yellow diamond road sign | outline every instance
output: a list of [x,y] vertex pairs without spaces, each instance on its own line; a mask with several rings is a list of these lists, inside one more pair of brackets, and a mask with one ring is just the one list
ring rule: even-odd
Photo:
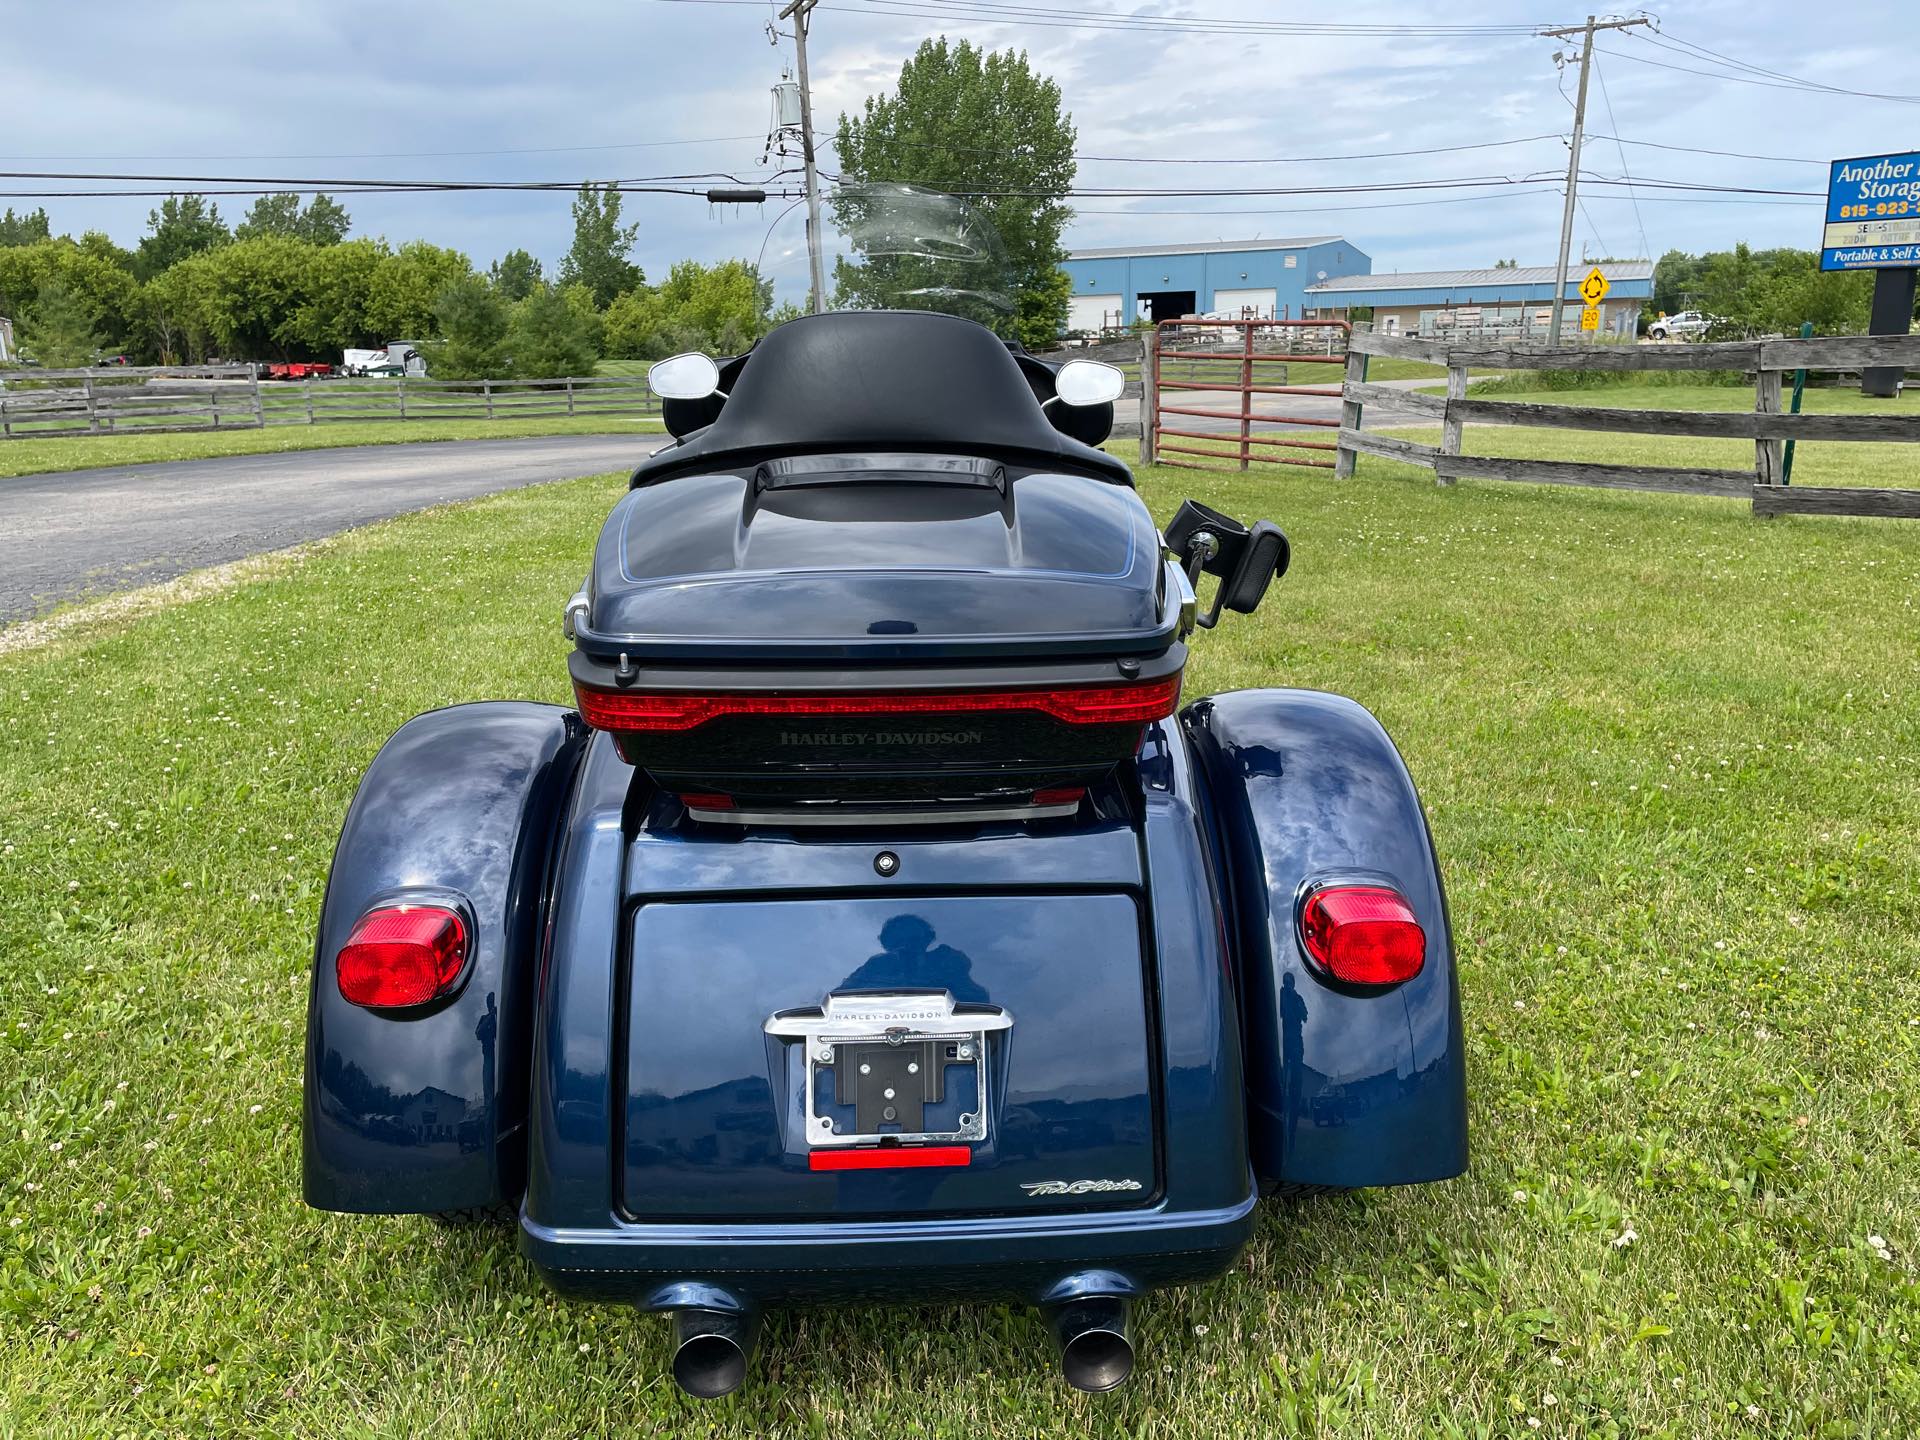
[[1579,292],[1589,305],[1596,305],[1609,293],[1610,285],[1607,279],[1599,268],[1595,266],[1580,284]]
[[1596,331],[1599,327],[1599,311],[1596,306],[1590,305],[1582,309],[1580,328],[1584,331]]

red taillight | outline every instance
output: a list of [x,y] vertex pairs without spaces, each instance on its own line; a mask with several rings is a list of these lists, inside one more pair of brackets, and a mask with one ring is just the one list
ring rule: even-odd
[[964,1168],[970,1165],[971,1150],[965,1146],[923,1146],[911,1147],[883,1146],[874,1148],[831,1151],[815,1150],[809,1156],[809,1169],[815,1171],[920,1168]]
[[446,993],[458,978],[467,957],[469,940],[465,923],[458,912],[438,906],[400,905],[372,909],[357,921],[336,959],[337,982],[342,996],[355,1005],[377,1009],[405,1008],[424,1004]]
[[1033,793],[1032,802],[1035,806],[1051,806],[1078,805],[1086,798],[1086,786],[1059,786],[1039,789]]
[[684,806],[690,810],[714,811],[719,810],[732,810],[736,808],[736,802],[733,796],[722,793],[694,792],[682,792],[679,797]]
[[714,719],[732,716],[848,716],[1035,711],[1069,724],[1142,724],[1169,717],[1177,707],[1182,676],[1177,672],[1163,678],[1135,683],[1036,689],[845,693],[779,693],[612,691],[575,685],[581,717],[593,728],[619,732],[687,731]]
[[1345,983],[1366,986],[1394,985],[1416,976],[1424,965],[1426,936],[1404,896],[1385,886],[1328,886],[1313,893],[1304,906],[1300,922],[1301,937],[1309,954],[1326,974]]

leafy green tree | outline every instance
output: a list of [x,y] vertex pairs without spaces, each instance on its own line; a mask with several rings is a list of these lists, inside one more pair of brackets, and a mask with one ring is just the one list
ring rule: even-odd
[[512,317],[510,307],[498,288],[475,274],[452,282],[442,291],[434,306],[439,339],[426,345],[430,369],[435,378],[452,379],[504,378],[510,373],[507,342]]
[[510,301],[524,300],[544,280],[541,262],[524,249],[515,249],[491,264],[489,271],[490,281],[504,299]]
[[402,339],[420,341],[432,340],[436,332],[434,304],[448,285],[472,273],[471,261],[462,253],[415,240],[382,259],[369,279],[363,332],[376,344]]
[[351,224],[347,210],[328,195],[316,193],[303,209],[299,194],[287,192],[262,196],[255,200],[245,219],[235,230],[235,238],[243,240],[263,235],[280,235],[318,245],[334,245],[344,241]]
[[622,358],[653,359],[695,348],[714,354],[738,354],[768,329],[772,286],[748,263],[733,259],[709,266],[687,259],[674,264],[661,285],[624,292],[605,311],[605,353]]
[[554,378],[591,374],[600,356],[598,319],[589,302],[592,294],[584,289],[571,298],[564,287],[541,286],[515,307],[507,339],[513,376],[529,378]]
[[841,115],[835,143],[845,177],[854,182],[904,181],[955,194],[971,195],[1006,245],[1014,286],[1021,295],[1015,314],[997,328],[1035,348],[1051,344],[1066,324],[1067,305],[1052,276],[1065,256],[1059,238],[1072,213],[1066,202],[1076,171],[1073,150],[1077,135],[1055,82],[1032,69],[1024,52],[988,52],[942,37],[925,41],[903,67],[894,93],[868,98],[859,116]]
[[42,284],[21,336],[21,343],[47,368],[74,368],[92,364],[101,347],[101,338],[95,330],[93,310],[86,298],[70,288],[62,278],[54,274]]
[[43,206],[33,212],[17,215],[9,206],[0,220],[0,247],[22,246],[45,241],[51,238],[49,218]]
[[638,234],[638,223],[621,226],[622,197],[612,181],[601,187],[584,182],[572,206],[575,229],[574,240],[559,269],[560,284],[585,284],[600,309],[609,304],[617,295],[644,282],[640,268],[628,259]]
[[383,241],[361,238],[311,249],[302,283],[302,300],[294,322],[309,358],[338,362],[345,348],[372,348],[390,339],[414,337],[378,334],[368,312],[368,299],[381,266],[390,260],[393,253]]
[[1066,316],[1073,287],[1072,278],[1066,271],[1056,268],[1036,284],[1022,289],[1016,295],[1015,322],[1017,333],[1023,342],[1037,349],[1050,349],[1057,343],[1060,322],[1054,318]]
[[150,212],[148,234],[140,241],[136,261],[136,274],[143,280],[150,279],[180,261],[229,242],[232,238],[216,204],[211,204],[200,194],[186,193],[168,197],[158,209]]
[[97,334],[99,345],[117,350],[125,348],[140,334],[138,285],[124,264],[128,254],[95,232],[77,241],[67,236],[26,245],[0,247],[0,312],[13,318],[24,334],[30,326],[43,291],[51,284],[55,295],[63,293],[84,311],[87,331]]

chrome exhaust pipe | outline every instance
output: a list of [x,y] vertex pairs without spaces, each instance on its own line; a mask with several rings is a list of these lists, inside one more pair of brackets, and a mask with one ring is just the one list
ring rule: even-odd
[[1123,1297],[1093,1296],[1044,1307],[1043,1313],[1061,1364],[1063,1376],[1072,1387],[1083,1392],[1098,1393],[1113,1390],[1128,1378],[1134,1365],[1134,1350],[1129,1333],[1129,1301]]
[[682,1391],[697,1399],[717,1399],[732,1393],[743,1383],[758,1335],[759,1317],[755,1311],[721,1311],[685,1308],[672,1311],[674,1347],[672,1376]]

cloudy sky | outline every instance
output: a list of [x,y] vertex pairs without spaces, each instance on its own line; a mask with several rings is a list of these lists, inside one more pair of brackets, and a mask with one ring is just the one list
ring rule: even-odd
[[[0,0],[0,142],[7,170],[264,177],[579,181],[717,172],[750,182],[779,167],[760,164],[770,92],[792,45],[770,46],[762,0],[410,0],[382,5]],[[810,46],[820,127],[892,82],[903,59],[931,33],[1022,49],[1061,85],[1086,156],[1205,160],[1340,156],[1519,140],[1486,149],[1298,163],[1157,165],[1085,158],[1079,183],[1092,187],[1225,189],[1226,196],[1082,199],[1067,243],[1084,246],[1341,232],[1373,255],[1376,270],[1552,261],[1561,207],[1552,186],[1394,192],[1371,188],[1439,180],[1547,178],[1564,169],[1573,77],[1556,69],[1558,42],[1517,32],[1436,35],[1233,33],[1225,21],[1522,25],[1578,22],[1572,6],[1457,0],[1453,5],[1198,0],[824,0]],[[1913,92],[1914,0],[1673,0],[1658,11],[1662,35],[1603,38],[1588,115],[1591,138],[1583,169],[1596,178],[1819,192],[1827,158],[1920,147],[1920,105],[1844,92]],[[1819,202],[1778,195],[1696,194],[1595,184],[1583,192],[1575,249],[1618,256],[1752,243],[1816,245]],[[359,233],[456,245],[481,264],[519,245],[553,263],[571,235],[566,196],[548,193],[344,195]],[[782,205],[716,211],[696,197],[634,196],[628,214],[642,223],[638,260],[655,276],[677,257],[755,256]],[[125,245],[138,241],[151,198],[0,199],[0,205],[47,205],[57,230],[103,229]],[[1342,185],[1364,188],[1340,195],[1253,195],[1248,191]],[[14,179],[19,191],[106,186]],[[1184,17],[1192,31],[1146,21],[1099,17]],[[798,216],[781,221],[771,251],[781,250]],[[231,218],[251,202],[222,202]]]

